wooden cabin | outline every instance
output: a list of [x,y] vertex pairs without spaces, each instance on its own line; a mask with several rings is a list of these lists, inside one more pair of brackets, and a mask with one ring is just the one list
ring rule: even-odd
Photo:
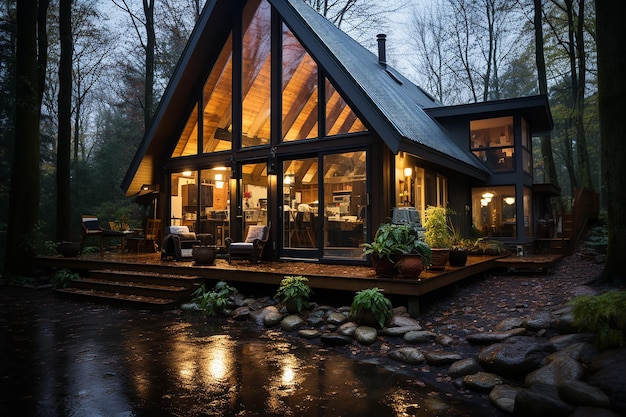
[[472,231],[516,245],[534,241],[539,214],[535,205],[531,136],[552,130],[552,119],[545,95],[457,106],[444,106],[385,62],[386,36],[378,35],[378,55],[367,50],[300,0],[208,0],[121,186],[128,196],[157,191],[157,215],[166,225],[187,225],[194,231],[214,234],[217,245],[224,245],[225,238],[242,239],[248,225],[272,222],[271,237],[264,256],[278,260],[302,259],[326,263],[367,264],[360,244],[370,241],[380,223],[391,217],[394,207],[413,207],[422,217],[428,205],[448,206],[456,213],[452,221],[466,237]]

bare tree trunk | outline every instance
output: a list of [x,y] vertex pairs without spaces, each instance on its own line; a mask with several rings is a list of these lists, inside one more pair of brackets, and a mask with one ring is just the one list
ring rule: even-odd
[[72,62],[72,38],[71,17],[72,9],[71,0],[60,0],[59,5],[60,59],[58,72],[59,80],[58,105],[58,125],[57,168],[56,176],[57,194],[56,233],[58,241],[71,240],[71,195],[70,182],[71,126]]
[[32,264],[31,260],[35,253],[35,245],[38,237],[39,182],[39,164],[40,160],[39,137],[39,105],[40,95],[38,89],[40,79],[38,71],[37,48],[37,19],[38,13],[36,0],[19,0],[17,4],[16,90],[15,133],[15,143],[11,177],[11,182],[4,269],[5,278],[27,274]]
[[143,0],[143,5],[144,13],[146,18],[145,25],[147,37],[145,50],[146,54],[145,61],[145,71],[144,104],[144,129],[147,130],[150,126],[153,112],[154,92],[155,51],[156,45],[156,40],[154,22],[154,0]]
[[[539,89],[540,94],[548,95],[546,68],[545,62],[543,34],[542,13],[542,0],[534,0],[534,18],[536,57],[536,64],[538,73]],[[558,186],[559,184],[553,155],[550,135],[545,135],[540,137],[541,145],[541,152],[545,168],[544,177],[544,181]]]
[[45,80],[47,67],[48,53],[47,55],[48,46],[47,23],[47,13],[49,5],[49,0],[40,0],[38,8],[37,27],[37,32],[38,52],[37,56],[38,62],[39,80],[38,84],[39,94],[39,108],[41,108],[45,87]]
[[593,188],[589,156],[587,145],[586,133],[584,123],[585,101],[586,71],[586,56],[584,36],[584,0],[578,0],[578,14],[574,15],[575,23],[575,31],[574,35],[575,41],[578,70],[578,79],[575,100],[575,119],[577,136],[576,145],[578,167],[580,171],[582,186],[586,188]]
[[601,138],[604,173],[607,195],[608,235],[608,246],[606,262],[603,273],[604,278],[624,285],[626,281],[622,259],[626,250],[626,224],[624,220],[626,216],[626,164],[626,135],[623,128],[623,119],[626,112],[626,86],[623,81],[623,76],[626,72],[626,35],[623,22],[622,3],[611,0],[595,0],[596,18],[598,84]]

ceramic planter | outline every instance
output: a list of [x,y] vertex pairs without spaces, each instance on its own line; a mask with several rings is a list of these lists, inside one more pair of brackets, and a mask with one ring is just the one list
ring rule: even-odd
[[460,250],[451,250],[449,254],[449,262],[451,266],[460,267],[465,266],[467,261],[468,254],[467,250],[462,249]]
[[421,273],[424,269],[423,258],[418,254],[403,254],[398,256],[397,263],[396,263],[399,275],[405,278],[418,278]]

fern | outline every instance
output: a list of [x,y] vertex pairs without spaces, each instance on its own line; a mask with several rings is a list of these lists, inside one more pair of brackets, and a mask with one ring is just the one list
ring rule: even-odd
[[595,334],[595,344],[601,350],[617,347],[622,347],[626,345],[626,291],[612,291],[601,295],[593,296],[580,296],[575,298],[570,302],[573,306],[574,323],[583,331],[591,332]]

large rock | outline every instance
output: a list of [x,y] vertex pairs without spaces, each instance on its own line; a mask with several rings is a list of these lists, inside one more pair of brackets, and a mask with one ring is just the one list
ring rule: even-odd
[[503,384],[501,385],[497,385],[493,388],[489,394],[489,398],[494,405],[498,408],[508,413],[512,414],[514,411],[515,399],[517,395],[523,388]]
[[549,339],[548,342],[554,345],[557,350],[561,350],[570,346],[577,343],[590,342],[593,340],[593,334],[589,333],[574,333],[570,334],[563,334],[555,336]]
[[340,335],[336,333],[326,333],[322,334],[320,338],[323,343],[330,346],[340,346],[350,344],[355,340],[352,337]]
[[292,331],[297,329],[303,325],[305,323],[303,318],[299,316],[294,314],[295,315],[289,315],[284,318],[281,322],[280,324],[281,328],[285,331]]
[[268,306],[263,308],[250,311],[250,316],[259,326],[264,325],[265,317],[267,314],[274,313],[279,314],[282,320],[282,316],[276,306]]
[[515,328],[510,330],[502,331],[484,332],[467,335],[466,339],[470,344],[481,345],[486,345],[501,342],[511,337],[516,336],[520,336],[526,333],[528,331],[524,328]]
[[393,359],[399,361],[406,363],[413,364],[419,364],[425,361],[425,357],[418,349],[410,347],[403,347],[401,348],[394,349],[388,352],[388,356]]
[[319,330],[313,329],[303,329],[298,331],[298,336],[304,339],[314,339],[320,337],[321,333]]
[[409,326],[414,327],[420,327],[420,329],[416,329],[421,331],[421,327],[418,321],[410,317],[399,315],[395,315],[391,317],[388,323],[388,327],[405,327]]
[[546,329],[552,326],[556,321],[552,316],[550,312],[545,311],[541,311],[536,313],[527,319],[524,323],[524,327],[532,331],[537,331],[542,329]]
[[540,366],[544,358],[556,350],[551,344],[529,337],[519,336],[510,338],[501,343],[493,344],[482,349],[478,356],[479,363],[487,370],[505,376],[520,376],[524,375]]
[[518,317],[513,317],[515,318],[509,318],[505,319],[495,326],[493,330],[497,332],[502,332],[514,329],[514,328],[518,328],[523,327],[523,323],[524,323],[523,319],[522,319]]
[[520,391],[515,398],[514,413],[515,416],[524,417],[567,417],[574,411],[574,407],[562,401],[559,397],[556,387],[538,384],[529,389]]
[[450,364],[459,360],[463,359],[461,355],[456,353],[444,351],[438,351],[430,351],[425,354],[426,361],[431,365],[443,365]]
[[610,408],[611,404],[609,397],[600,389],[582,381],[568,381],[558,386],[559,397],[568,403],[580,406],[590,406],[604,408]]
[[499,376],[495,374],[491,373],[483,372],[478,372],[471,375],[466,375],[463,379],[463,384],[470,389],[476,391],[485,392],[489,392],[497,385],[503,384],[503,379]]
[[356,328],[354,334],[354,338],[360,343],[364,345],[371,345],[377,340],[378,334],[376,329],[372,327],[366,326],[360,326]]
[[430,342],[438,336],[434,333],[429,331],[425,331],[411,331],[404,334],[404,340],[408,343],[418,344],[421,343],[426,343]]
[[418,325],[412,325],[408,326],[386,327],[381,330],[381,334],[391,336],[402,336],[407,333],[413,331],[418,331],[422,330],[422,327]]
[[247,306],[241,306],[243,307],[238,307],[234,309],[231,315],[232,318],[237,321],[243,321],[247,320],[250,316],[250,308]]
[[596,372],[586,381],[592,385],[596,386],[604,391],[609,397],[611,401],[613,410],[626,416],[626,348],[610,350],[603,352],[590,364],[590,368]]
[[283,318],[283,314],[278,311],[274,311],[276,312],[270,312],[263,317],[263,322],[264,326],[270,328],[280,324]]
[[584,374],[584,370],[581,363],[567,356],[558,357],[547,365],[533,371],[526,376],[525,381],[525,386],[531,386],[537,384],[543,384],[555,386],[557,387],[567,382],[574,380],[580,380]]
[[337,333],[341,335],[346,336],[353,337],[356,330],[358,326],[357,323],[351,321],[341,324],[337,329]]
[[328,324],[335,325],[340,325],[348,320],[348,317],[344,314],[340,312],[332,312],[328,317],[326,321]]
[[480,371],[480,366],[478,362],[475,358],[465,358],[457,361],[451,364],[448,371],[448,375],[454,378],[456,377],[474,374]]

